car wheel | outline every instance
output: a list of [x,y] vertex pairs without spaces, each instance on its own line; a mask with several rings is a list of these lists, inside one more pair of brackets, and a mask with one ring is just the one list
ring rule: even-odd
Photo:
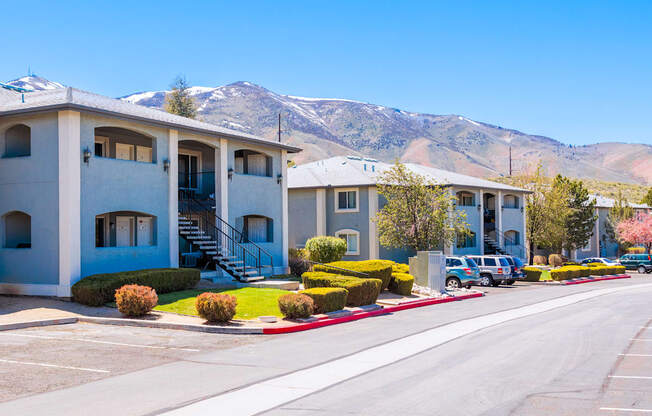
[[513,280],[504,280],[503,283],[507,285],[513,285],[515,281]]
[[639,266],[637,271],[639,272],[637,273],[643,274],[647,272],[646,268],[644,268],[646,267],[641,265],[642,266]]
[[486,274],[482,274],[484,275],[481,275],[481,286],[489,287],[490,286],[494,286],[494,281],[491,275]]
[[453,277],[446,279],[446,287],[453,290],[458,289],[462,287],[461,283],[459,279],[454,277]]

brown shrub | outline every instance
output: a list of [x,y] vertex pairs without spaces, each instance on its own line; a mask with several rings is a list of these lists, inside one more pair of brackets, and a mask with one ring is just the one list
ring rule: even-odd
[[548,264],[547,259],[545,256],[539,255],[535,255],[533,259],[533,263],[539,265],[546,265]]
[[285,317],[290,319],[303,318],[307,318],[311,316],[314,311],[314,301],[308,296],[302,294],[292,293],[283,295],[278,298],[278,302],[279,308]]
[[210,322],[228,322],[233,318],[236,312],[237,300],[236,296],[225,294],[206,292],[197,296],[195,305],[198,315]]
[[548,258],[548,264],[554,267],[559,267],[563,265],[564,261],[561,255],[559,254],[550,254]]
[[119,311],[126,316],[135,317],[144,315],[151,311],[157,304],[158,298],[156,291],[150,287],[132,284],[133,285],[125,285],[115,290],[115,294],[116,304]]

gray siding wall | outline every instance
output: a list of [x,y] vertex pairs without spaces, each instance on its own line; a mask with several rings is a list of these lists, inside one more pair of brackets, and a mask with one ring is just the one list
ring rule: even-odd
[[[26,157],[8,158],[0,158],[0,217],[11,211],[21,211],[31,216],[31,237],[32,249],[4,249],[0,243],[0,283],[58,284],[58,237],[58,121],[56,113],[25,117],[3,117],[0,121],[0,137],[4,137],[5,131],[16,124],[25,124],[31,128],[31,155]],[[0,145],[5,145],[1,140]],[[4,151],[2,147],[0,154]]]
[[[139,123],[130,122],[103,116],[81,113],[81,148],[94,149],[95,127],[120,127],[138,132],[155,139],[156,155],[156,162],[151,163],[92,157],[87,165],[82,162],[81,173],[81,249],[82,277],[98,273],[103,273],[169,266],[169,239],[178,237],[169,235],[168,180],[169,173],[164,171],[162,161],[169,157],[168,130]],[[156,245],[143,247],[95,247],[95,216],[113,211],[134,211],[156,216]]]
[[336,232],[345,229],[351,229],[360,232],[359,243],[359,255],[349,256],[344,256],[343,260],[363,260],[369,258],[369,215],[368,187],[358,187],[359,206],[358,212],[349,212],[335,213],[336,201],[336,194],[335,189],[344,189],[342,188],[330,188],[326,190],[326,227],[328,235],[335,235]]
[[304,247],[307,240],[315,236],[317,232],[316,215],[316,189],[297,189],[295,190],[289,190],[288,200],[289,234],[289,248]]

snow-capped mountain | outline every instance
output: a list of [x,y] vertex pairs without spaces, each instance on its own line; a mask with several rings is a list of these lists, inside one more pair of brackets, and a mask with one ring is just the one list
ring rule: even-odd
[[35,75],[31,75],[16,79],[12,81],[7,82],[7,84],[15,87],[22,88],[33,91],[44,90],[50,90],[65,87],[61,84],[56,82],[50,81],[44,78]]
[[[216,87],[191,87],[190,92],[198,108],[198,118],[220,126],[273,139],[277,137],[278,113],[282,115],[282,141],[302,147],[304,151],[292,157],[296,163],[302,163],[332,156],[349,154],[366,155],[389,162],[399,159],[482,177],[490,177],[507,174],[509,165],[509,149],[511,145],[514,171],[519,171],[542,161],[549,174],[561,173],[572,177],[601,179],[610,181],[652,183],[652,146],[640,144],[605,143],[583,146],[568,146],[556,140],[472,120],[460,115],[437,115],[409,112],[385,106],[345,99],[327,98],[311,98],[279,94],[249,82],[238,82]],[[139,92],[120,98],[131,103],[157,108],[163,107],[167,90]],[[25,77],[9,83],[13,85],[36,89],[56,88],[62,85],[39,77]]]

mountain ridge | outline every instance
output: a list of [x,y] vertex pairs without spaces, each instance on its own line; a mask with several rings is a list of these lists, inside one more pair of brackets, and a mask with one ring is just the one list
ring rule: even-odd
[[[217,125],[264,137],[277,137],[278,113],[282,113],[282,138],[288,143],[305,149],[293,158],[297,164],[337,155],[349,154],[369,156],[389,162],[398,159],[405,162],[413,162],[482,177],[494,177],[508,174],[510,145],[513,157],[512,166],[517,171],[529,170],[540,161],[549,175],[560,173],[574,177],[633,183],[652,184],[652,145],[606,142],[577,146],[568,145],[549,137],[524,133],[518,130],[473,120],[458,114],[439,115],[411,112],[391,107],[355,100],[332,98],[315,98],[279,94],[248,81],[240,81],[217,87],[190,87],[190,93],[198,106],[198,118]],[[162,109],[168,90],[135,92],[118,98],[132,103]]]

